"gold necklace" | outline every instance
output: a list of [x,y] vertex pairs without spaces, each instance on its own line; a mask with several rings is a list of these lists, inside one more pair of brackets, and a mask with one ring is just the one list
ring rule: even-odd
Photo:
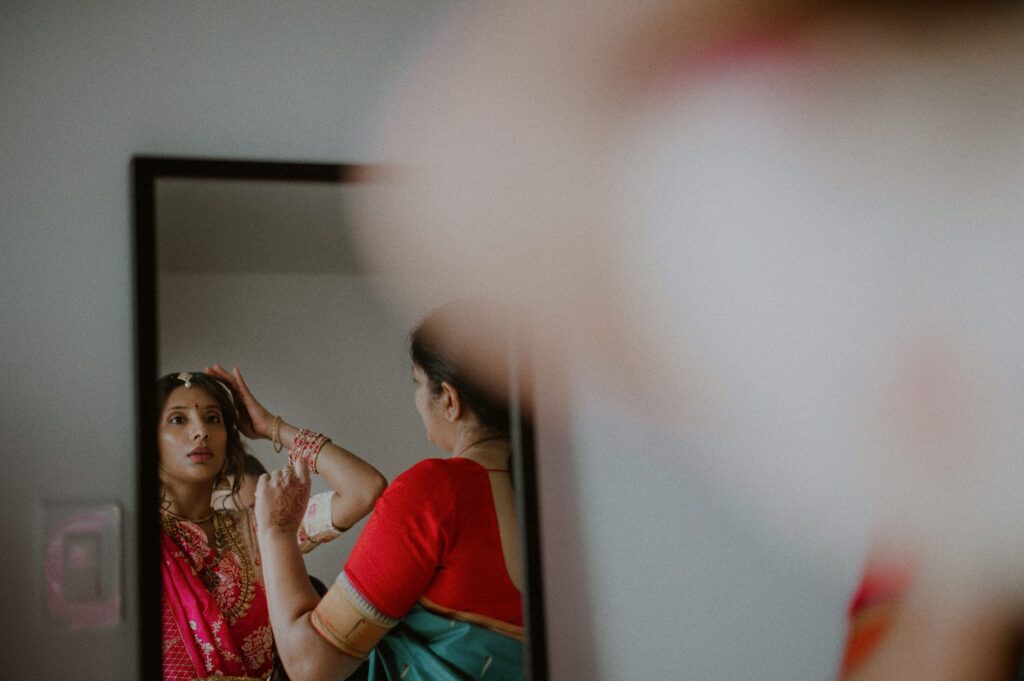
[[214,514],[215,542],[219,548],[227,544],[226,549],[234,552],[242,569],[239,599],[231,609],[223,612],[229,623],[232,624],[248,611],[254,597],[255,583],[251,562],[245,546],[237,534],[235,526],[235,520],[229,512]]
[[182,516],[173,512],[168,509],[163,509],[163,513],[179,521],[183,521],[201,525],[207,522],[214,517],[215,512],[212,508],[209,514],[202,518],[195,520]]
[[507,436],[500,435],[498,436],[487,437],[472,443],[453,456],[458,457],[464,457],[466,452],[485,443],[498,440],[507,440]]
[[[503,468],[493,468],[488,464],[471,456],[466,456],[466,452],[486,442],[505,439],[504,437],[493,437],[484,439],[474,443],[460,451],[458,454],[453,454],[453,458],[465,458],[476,463],[489,472],[510,472],[509,467],[510,458],[505,458],[505,463]],[[506,457],[511,457],[512,453],[511,447],[504,455]]]
[[[241,568],[239,591],[239,597],[232,608],[221,611],[231,626],[248,611],[255,595],[255,581],[252,563],[245,545],[237,534],[234,519],[230,511],[214,511],[206,519],[214,518],[214,529],[211,543],[216,555],[232,551]],[[183,535],[182,530],[179,526],[181,520],[188,520],[168,511],[164,510],[165,516],[162,520],[163,525],[177,545],[184,550],[186,545],[190,543]],[[197,574],[211,593],[219,582],[219,577],[211,565],[198,569]],[[219,563],[220,558],[214,560]]]

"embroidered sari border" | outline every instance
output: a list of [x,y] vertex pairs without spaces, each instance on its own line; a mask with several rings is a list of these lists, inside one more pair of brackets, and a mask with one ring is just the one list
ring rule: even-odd
[[434,613],[451,619],[481,626],[495,632],[509,637],[521,642],[525,642],[525,635],[524,628],[498,619],[476,613],[461,611],[443,606],[425,597],[421,597],[418,601],[424,608]]
[[344,654],[360,659],[367,657],[380,640],[399,620],[381,615],[349,582],[342,572],[336,581],[311,614],[310,621],[314,629],[324,640]]
[[336,494],[333,490],[316,494],[308,501],[306,513],[298,531],[298,539],[302,553],[307,553],[324,543],[334,540],[342,534],[343,530],[334,526],[331,511],[331,501]]
[[401,620],[401,618],[392,617],[384,614],[369,601],[351,582],[343,570],[337,578],[335,582],[352,602],[355,607],[368,619],[372,620],[376,624],[383,627],[390,628],[398,624]]

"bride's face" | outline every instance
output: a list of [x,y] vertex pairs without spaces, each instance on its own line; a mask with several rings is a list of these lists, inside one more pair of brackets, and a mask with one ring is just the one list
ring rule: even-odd
[[214,480],[225,463],[227,444],[227,432],[221,408],[213,398],[200,388],[180,386],[170,393],[162,411],[158,428],[158,436],[161,479],[165,482],[175,481],[204,483]]

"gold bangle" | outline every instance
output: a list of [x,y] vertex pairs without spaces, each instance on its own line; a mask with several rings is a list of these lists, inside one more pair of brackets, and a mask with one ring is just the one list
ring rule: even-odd
[[282,451],[283,445],[279,438],[279,431],[281,420],[281,416],[275,416],[272,429],[272,442],[273,450],[276,454]]
[[296,433],[289,453],[289,461],[293,463],[298,460],[303,460],[311,473],[318,473],[316,466],[316,461],[323,445],[331,441],[327,436],[310,431],[304,428],[299,428]]
[[[317,447],[311,458],[308,461],[309,471],[315,474],[318,474],[317,463],[318,457],[324,443],[321,443],[319,447]],[[325,442],[331,441],[325,438]]]

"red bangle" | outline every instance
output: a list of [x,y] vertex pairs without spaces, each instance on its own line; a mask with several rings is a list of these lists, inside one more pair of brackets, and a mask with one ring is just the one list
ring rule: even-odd
[[294,462],[300,459],[306,463],[310,472],[317,473],[316,462],[320,451],[325,443],[332,441],[327,436],[304,429],[299,429],[294,437],[292,446],[289,451],[289,461]]

